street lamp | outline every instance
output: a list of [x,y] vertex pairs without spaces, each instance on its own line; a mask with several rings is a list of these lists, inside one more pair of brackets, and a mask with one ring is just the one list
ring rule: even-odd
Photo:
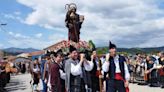
[[3,26],[7,25],[7,23],[1,23],[0,25]]
[[0,29],[3,31],[5,31],[2,26],[6,26],[8,24],[6,23],[0,23]]

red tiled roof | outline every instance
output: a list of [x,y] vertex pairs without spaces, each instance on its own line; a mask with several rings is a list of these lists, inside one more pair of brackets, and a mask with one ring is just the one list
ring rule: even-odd
[[27,54],[30,54],[27,56],[32,56],[41,55],[45,53],[45,51],[43,50],[39,50],[41,51],[37,51],[33,52]]
[[44,49],[44,50],[48,50],[52,51],[53,50],[57,50],[62,48],[66,48],[70,46],[71,45],[72,45],[77,48],[83,47],[84,48],[88,48],[89,46],[87,42],[85,41],[79,41],[79,43],[77,43],[70,41],[62,40],[64,41],[61,41]]

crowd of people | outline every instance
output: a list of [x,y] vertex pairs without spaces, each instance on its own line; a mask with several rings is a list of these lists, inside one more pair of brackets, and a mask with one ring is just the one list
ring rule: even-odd
[[5,90],[6,85],[10,82],[11,76],[11,75],[16,76],[14,75],[29,73],[29,68],[30,70],[29,66],[29,62],[25,62],[23,61],[19,62],[15,62],[15,60],[16,58],[11,59],[9,58],[4,57],[0,57],[0,92],[6,92],[6,88]]
[[12,68],[11,69],[12,63],[8,62],[5,62],[6,59],[4,59],[4,60],[0,58],[0,92],[5,92],[4,86],[5,88],[6,84],[10,82],[10,77],[11,79],[10,73],[16,70]]
[[34,61],[31,65],[31,73],[33,80],[33,81],[29,82],[32,84],[34,92],[37,88],[40,79],[42,80],[43,88],[43,92],[98,92],[102,91],[107,92],[114,92],[117,90],[120,92],[126,92],[129,90],[128,87],[130,75],[128,70],[128,66],[127,66],[125,57],[117,54],[116,51],[116,47],[114,44],[110,43],[109,50],[110,54],[107,54],[107,56],[98,56],[95,48],[91,53],[91,55],[87,54],[88,51],[78,52],[78,51],[74,46],[70,46],[69,53],[70,54],[64,55],[61,49],[60,50],[48,52],[44,55],[43,55],[41,59],[37,58],[36,57]]
[[130,82],[134,83],[136,82],[140,85],[147,85],[151,87],[159,87],[164,88],[164,52],[160,52],[155,55],[151,54],[150,55],[142,54],[137,54],[133,57],[129,57],[128,62],[127,62],[129,67],[129,71],[131,75]]
[[77,49],[72,46],[70,46],[70,53],[66,55],[65,53],[64,55],[61,49],[56,51],[47,52],[40,60],[37,57],[34,61],[31,66],[31,73],[33,80],[32,84],[34,90],[37,90],[37,86],[39,82],[40,78],[42,80],[43,88],[43,92],[117,92],[115,91],[122,92],[129,92],[129,82],[132,83],[136,83],[140,84],[149,85],[150,87],[159,86],[162,88],[164,87],[164,53],[159,51],[158,55],[154,55],[138,54],[131,56],[126,56],[117,54],[117,49],[115,44],[110,43],[109,47],[109,51],[110,52],[105,55],[98,56],[96,52],[96,49],[92,51],[91,55],[86,54],[88,53],[82,52],[78,52]]
[[74,46],[70,46],[69,52],[70,53],[66,54],[60,49],[56,51],[49,51],[45,54],[40,57],[36,58],[32,61],[27,63],[23,62],[18,62],[13,65],[9,63],[1,64],[0,62],[0,92],[4,90],[5,85],[9,82],[11,70],[8,66],[12,66],[18,69],[17,70],[16,75],[19,71],[23,74],[26,72],[30,72],[31,76],[31,80],[30,83],[34,92],[39,90],[37,88],[39,83],[43,84],[43,92],[118,92],[130,92],[129,83],[137,83],[140,85],[147,85],[151,87],[159,87],[164,88],[164,52],[160,52],[156,54],[146,54],[138,53],[135,55],[129,55],[127,56],[118,54],[116,45],[110,42],[109,47],[109,53],[105,53],[104,55],[97,55],[96,49],[93,49],[93,51],[85,51],[79,52]]

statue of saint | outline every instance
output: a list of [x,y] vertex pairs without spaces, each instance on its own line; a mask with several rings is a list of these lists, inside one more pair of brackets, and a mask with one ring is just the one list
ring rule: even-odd
[[76,13],[77,8],[75,4],[71,3],[72,4],[66,4],[68,5],[68,9],[65,20],[66,26],[67,27],[69,32],[68,33],[68,40],[70,40],[74,42],[78,43],[80,38],[80,29],[82,24],[84,20],[84,16],[80,15]]

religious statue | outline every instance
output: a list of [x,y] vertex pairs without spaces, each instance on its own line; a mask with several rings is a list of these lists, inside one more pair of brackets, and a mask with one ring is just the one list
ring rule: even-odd
[[84,20],[84,16],[80,15],[76,13],[77,8],[75,4],[73,3],[69,4],[66,4],[66,8],[68,9],[65,20],[66,26],[67,27],[69,32],[68,33],[68,40],[78,43],[80,38],[80,29],[82,24]]

